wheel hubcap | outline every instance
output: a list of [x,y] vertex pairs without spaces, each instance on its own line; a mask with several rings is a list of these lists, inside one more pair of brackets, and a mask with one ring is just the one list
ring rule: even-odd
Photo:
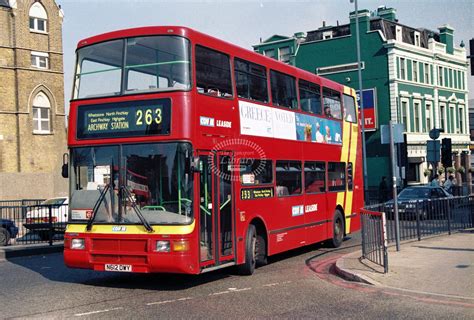
[[253,237],[252,240],[252,264],[255,264],[256,260],[257,252],[257,244],[256,237]]

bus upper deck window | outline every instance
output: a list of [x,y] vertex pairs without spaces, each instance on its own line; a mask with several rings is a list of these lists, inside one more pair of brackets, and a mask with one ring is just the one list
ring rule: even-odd
[[323,101],[324,105],[323,114],[327,117],[329,118],[342,119],[341,104],[341,100],[340,93],[337,91],[326,88],[323,88]]
[[196,79],[198,92],[214,96],[227,98],[232,97],[232,84],[230,68],[230,60],[228,56],[222,53],[206,48],[200,46],[196,46],[195,55],[196,53]]

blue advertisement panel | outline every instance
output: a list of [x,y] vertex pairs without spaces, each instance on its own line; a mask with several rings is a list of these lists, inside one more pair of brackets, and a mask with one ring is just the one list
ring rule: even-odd
[[[376,91],[374,87],[370,89],[364,89],[362,97],[363,101],[365,126],[365,131],[371,131],[376,129]],[[359,91],[357,91],[357,101],[360,109],[360,98]]]
[[341,122],[339,121],[321,118],[313,116],[302,114],[296,114],[296,128],[297,140],[302,141],[307,141],[323,143],[338,144],[342,144],[342,129]]

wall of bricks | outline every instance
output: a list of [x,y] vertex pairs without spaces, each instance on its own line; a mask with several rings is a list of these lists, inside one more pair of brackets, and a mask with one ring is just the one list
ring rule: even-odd
[[[60,10],[54,0],[43,0],[39,1],[47,12],[47,34],[32,32],[29,27],[29,11],[35,0],[16,1],[17,8],[0,8],[0,151],[0,199],[41,198],[67,194],[67,179],[63,179],[60,175],[63,153],[67,152],[66,139],[63,70],[62,37],[62,18]],[[48,98],[51,104],[50,115],[51,131],[47,134],[33,134],[33,117],[32,106],[34,98],[39,92],[43,92]],[[49,68],[45,70],[33,67],[31,61],[32,50],[49,54]]]

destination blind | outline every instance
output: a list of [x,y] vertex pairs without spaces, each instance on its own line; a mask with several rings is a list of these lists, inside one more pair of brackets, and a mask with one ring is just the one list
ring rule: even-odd
[[171,119],[171,103],[170,99],[154,99],[156,100],[134,101],[93,105],[78,106],[77,133],[77,139],[115,138],[118,137],[130,137],[156,135],[167,135],[170,133]]

